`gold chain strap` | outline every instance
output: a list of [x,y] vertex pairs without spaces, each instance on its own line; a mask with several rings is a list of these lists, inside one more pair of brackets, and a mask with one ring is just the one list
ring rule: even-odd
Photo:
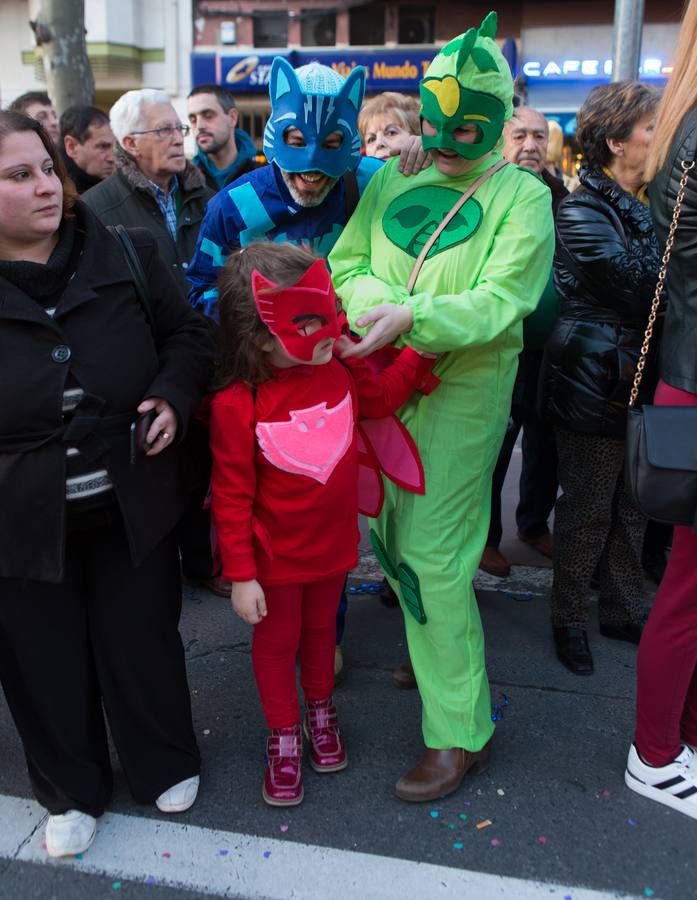
[[695,159],[689,163],[684,159],[681,163],[683,173],[676,198],[674,210],[657,283],[649,317],[630,395],[629,407],[633,407],[637,399],[652,335],[661,298],[664,290],[668,264],[670,259],[689,174],[696,164]]

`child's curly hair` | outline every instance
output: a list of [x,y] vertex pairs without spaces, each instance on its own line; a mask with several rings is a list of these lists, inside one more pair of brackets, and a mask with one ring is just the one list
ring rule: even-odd
[[255,386],[270,379],[271,371],[264,346],[272,337],[267,327],[262,321],[257,310],[251,286],[251,273],[255,270],[282,288],[295,284],[319,256],[303,247],[287,243],[256,242],[230,255],[218,278],[218,307],[220,326],[218,333],[218,348],[212,386],[212,391],[219,391],[238,380]]

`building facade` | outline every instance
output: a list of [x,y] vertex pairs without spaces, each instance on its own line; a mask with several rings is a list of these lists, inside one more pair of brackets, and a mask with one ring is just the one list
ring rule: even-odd
[[[418,82],[439,47],[472,24],[477,24],[493,6],[499,14],[498,37],[525,100],[559,121],[567,135],[575,131],[575,113],[592,87],[610,79],[613,29],[614,0],[503,0],[484,2],[437,0],[431,4],[416,0],[371,0],[366,2],[335,0],[194,0],[194,29],[191,76],[193,84],[215,81],[228,86],[236,95],[243,125],[259,143],[270,104],[266,95],[271,62],[275,55],[284,55],[297,67],[315,58],[345,73],[358,64],[367,68],[367,94],[393,90],[417,93]],[[668,75],[682,11],[681,0],[646,0],[641,77],[662,87]]]
[[[166,90],[181,110],[190,87],[191,55],[193,37],[191,0],[85,0],[85,19],[87,50],[95,78],[97,104],[107,110],[124,91],[148,86]],[[0,56],[0,104],[4,107],[24,91],[45,89],[41,49],[36,47],[33,33],[29,24],[37,15],[37,0],[0,0],[0,33],[3,37],[3,52]]]

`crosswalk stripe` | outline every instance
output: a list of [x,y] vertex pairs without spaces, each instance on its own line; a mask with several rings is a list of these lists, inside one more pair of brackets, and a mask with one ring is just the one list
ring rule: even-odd
[[188,825],[179,821],[145,818],[109,813],[100,818],[95,842],[81,859],[48,860],[43,844],[45,811],[33,801],[0,794],[0,857],[69,868],[85,873],[104,875],[117,879],[186,889],[217,896],[265,900],[286,900],[301,897],[305,900],[324,900],[328,897],[339,897],[343,900],[399,900],[473,897],[482,900],[553,898],[560,900],[570,895],[576,900],[600,900],[619,897],[617,893],[608,893],[362,853]]

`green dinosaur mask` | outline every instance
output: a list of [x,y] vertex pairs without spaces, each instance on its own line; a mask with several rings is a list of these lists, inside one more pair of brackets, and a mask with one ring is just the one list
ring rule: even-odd
[[[432,61],[420,85],[420,93],[422,104],[421,114],[436,130],[436,135],[421,134],[424,149],[450,149],[469,160],[479,159],[494,148],[502,133],[504,122],[512,116],[513,80],[507,63],[494,40],[497,26],[497,14],[492,11],[485,18],[478,29],[471,28],[447,44]],[[474,143],[465,143],[456,139],[454,133],[457,128],[467,124],[477,125],[477,137]]]

